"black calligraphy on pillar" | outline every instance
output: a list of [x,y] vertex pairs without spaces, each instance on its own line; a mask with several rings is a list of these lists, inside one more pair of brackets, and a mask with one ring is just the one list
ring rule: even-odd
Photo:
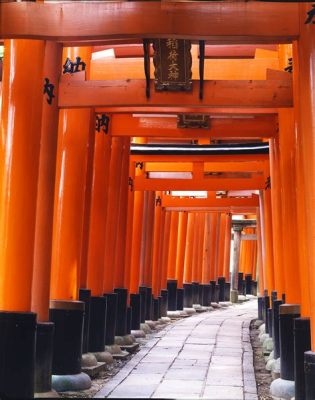
[[142,162],[137,162],[136,161],[135,166],[137,169],[138,167],[142,170],[144,167],[144,163]]
[[291,73],[293,72],[293,60],[294,59],[290,58],[288,60],[288,66],[284,68],[284,71]]
[[265,190],[270,189],[271,189],[271,180],[270,176],[268,176],[265,183]]
[[108,133],[110,118],[105,114],[96,114],[96,123],[95,128],[97,132],[100,132],[102,130],[106,134]]
[[131,176],[130,178],[129,176],[128,180],[128,184],[130,188],[130,191],[133,192],[134,188],[134,182]]
[[158,90],[181,91],[181,90],[188,91],[192,91],[192,69],[191,43],[189,40],[177,39],[158,39],[153,41],[153,47],[154,51],[153,60],[155,68],[155,89]]
[[67,58],[64,65],[63,66],[63,74],[69,73],[71,74],[83,71],[85,71],[86,67],[86,63],[81,60],[81,57],[76,57],[76,61],[74,62],[72,62],[70,58]]
[[160,196],[158,196],[157,198],[156,196],[155,203],[156,206],[161,206],[162,204],[162,200]]
[[308,16],[305,22],[305,24],[315,24],[315,19],[314,21],[315,15],[315,4],[312,5],[313,8],[309,11],[307,13]]
[[43,94],[47,94],[47,98],[46,100],[49,105],[53,104],[52,103],[53,98],[55,98],[54,91],[54,85],[51,83],[50,82],[48,78],[45,78],[44,89]]

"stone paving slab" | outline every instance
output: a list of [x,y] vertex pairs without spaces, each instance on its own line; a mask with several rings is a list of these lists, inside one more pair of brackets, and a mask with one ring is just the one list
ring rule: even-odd
[[160,331],[150,335],[151,339],[131,359],[94,397],[99,398],[152,398],[177,399],[242,400],[258,400],[253,364],[253,355],[249,335],[249,325],[251,320],[257,316],[257,303],[255,299],[245,303],[221,308],[211,311],[193,315],[188,318],[173,322]]

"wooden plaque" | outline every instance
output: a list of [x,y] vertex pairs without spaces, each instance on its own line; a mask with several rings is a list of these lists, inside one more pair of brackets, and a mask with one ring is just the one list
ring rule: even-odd
[[168,90],[169,91],[192,91],[192,69],[191,43],[189,40],[175,39],[157,39],[153,41],[153,46],[154,52],[153,59],[155,70],[155,89],[158,91]]

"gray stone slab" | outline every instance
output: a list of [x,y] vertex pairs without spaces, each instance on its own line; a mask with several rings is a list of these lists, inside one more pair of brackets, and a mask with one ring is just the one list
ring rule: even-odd
[[155,385],[149,384],[145,384],[144,385],[142,381],[141,384],[131,385],[120,385],[115,389],[113,391],[108,397],[111,398],[147,398],[152,396],[158,385],[154,384]]
[[170,396],[172,399],[174,394],[183,394],[187,396],[191,395],[192,394],[200,394],[202,390],[203,382],[198,380],[165,380],[157,387],[159,388],[155,391],[159,393],[164,393],[164,395],[169,396]]
[[233,366],[243,365],[242,364],[242,360],[240,357],[236,356],[219,356],[215,355],[217,356],[212,356],[211,363],[213,365]]
[[243,390],[241,387],[229,386],[206,386],[204,391],[203,398],[205,398],[211,400],[243,400]]
[[164,374],[168,369],[169,368],[169,364],[167,363],[148,363],[146,362],[142,363],[142,362],[138,364],[133,371],[133,374],[139,374],[158,373],[156,374],[162,373]]
[[186,366],[186,368],[177,368],[171,367],[166,374],[164,378],[166,380],[191,380],[204,381],[206,376],[207,371],[207,367],[196,366],[192,367],[190,366]]

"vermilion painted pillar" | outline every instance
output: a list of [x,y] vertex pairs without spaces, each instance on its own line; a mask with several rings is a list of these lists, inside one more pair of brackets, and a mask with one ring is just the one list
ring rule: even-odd
[[202,283],[203,268],[204,242],[205,222],[205,216],[206,214],[204,212],[199,214],[198,239],[197,237],[197,282]]
[[47,94],[43,97],[43,106],[39,168],[38,185],[36,212],[36,223],[34,253],[34,267],[32,285],[32,311],[36,313],[39,321],[49,321],[49,315],[50,276],[51,266],[53,217],[55,182],[58,130],[58,84],[60,75],[62,56],[62,46],[54,42],[46,42],[45,51],[45,58],[43,75],[44,79],[48,79],[51,84],[54,85],[53,92],[54,97],[50,100]]
[[295,149],[294,145],[295,137],[294,126],[295,122],[293,109],[279,109],[278,113],[279,119],[279,136],[280,158],[280,166],[282,197],[282,220],[285,248],[283,254],[284,272],[286,295],[286,301],[290,304],[300,304],[301,300],[301,293],[299,267],[298,247],[296,238],[297,226],[297,218],[296,187],[291,183],[296,181],[295,168]]
[[171,214],[170,232],[169,243],[168,257],[167,274],[167,278],[170,279],[176,279],[176,263],[177,249],[178,231],[179,217],[179,213],[176,211],[172,211]]
[[113,137],[112,142],[111,155],[109,173],[108,198],[107,208],[106,227],[104,257],[104,266],[103,289],[103,293],[111,293],[114,288],[115,264],[115,253],[117,238],[119,211],[119,199],[122,167],[123,147],[123,138],[119,137]]
[[184,270],[184,283],[191,283],[192,281],[192,267],[193,247],[194,237],[195,217],[195,213],[188,213],[187,232],[185,251]]
[[315,187],[314,183],[315,169],[314,154],[315,132],[315,76],[314,68],[315,46],[314,17],[310,24],[305,24],[308,14],[311,10],[310,4],[300,4],[300,36],[298,42],[298,89],[297,97],[299,112],[297,137],[298,153],[298,171],[302,174],[301,185],[302,192],[304,195],[304,201],[299,207],[305,207],[306,247],[307,262],[309,273],[310,301],[312,342],[312,350],[315,351],[315,319],[314,315],[315,305],[314,286],[315,288],[315,228],[314,209]]
[[202,283],[205,284],[209,284],[211,276],[210,275],[210,249],[211,245],[210,241],[211,219],[211,213],[206,213],[205,218],[205,226],[203,242],[203,247],[204,251],[203,252],[202,273]]
[[179,214],[178,236],[177,239],[177,249],[176,254],[177,252],[176,263],[176,276],[178,288],[183,288],[184,272],[185,251],[186,243],[187,229],[188,217],[188,213],[185,211],[180,211]]
[[132,245],[132,240],[133,220],[134,198],[134,189],[133,185],[135,172],[134,163],[130,162],[129,165],[129,179],[128,199],[127,222],[126,240],[125,253],[125,257],[124,280],[124,287],[129,288],[130,280],[130,273]]
[[163,236],[162,253],[161,274],[160,289],[166,289],[167,285],[167,271],[168,263],[169,245],[170,231],[171,219],[171,215],[170,211],[166,211],[165,213],[164,230]]
[[218,212],[211,213],[211,218],[210,239],[211,246],[210,251],[210,279],[213,280],[217,280],[218,276],[217,263],[217,247],[218,243],[217,239],[218,235],[218,214]]
[[90,289],[93,296],[101,296],[103,292],[104,254],[106,223],[108,192],[109,170],[110,164],[111,142],[111,135],[105,135],[102,131],[95,133],[95,140],[94,161],[93,172],[92,191],[89,238],[87,287]]
[[[95,117],[90,109],[77,109],[75,110],[61,110],[59,114],[59,124],[57,158],[54,218],[52,264],[51,287],[51,298],[59,300],[77,300],[80,281],[81,251],[82,245],[85,198],[85,187],[87,168],[87,150],[90,137],[91,119]],[[90,49],[86,52],[85,48],[69,48],[64,51],[63,59],[67,56],[74,60],[76,56],[82,56],[87,64],[90,60]]]
[[145,239],[145,248],[143,260],[143,269],[142,280],[141,284],[147,287],[152,287],[152,271],[153,249],[154,222],[155,200],[155,192],[149,190],[147,198],[147,220],[146,229],[144,233]]
[[152,239],[153,243],[152,258],[152,292],[155,297],[159,296],[160,292],[160,269],[161,265],[160,254],[160,245],[162,240],[161,223],[162,215],[161,196],[161,192],[155,192],[154,216],[153,238]]
[[230,213],[226,214],[226,218],[224,230],[225,232],[224,241],[225,239],[224,250],[224,264],[223,275],[228,283],[230,280],[230,263],[231,243],[231,232],[232,226],[231,228],[232,217]]
[[124,280],[125,258],[126,254],[125,250],[127,234],[128,201],[128,187],[129,167],[130,137],[123,138],[122,161],[121,171],[120,178],[120,186],[118,204],[117,236],[114,257],[114,288],[120,288],[124,287]]
[[296,237],[298,248],[298,253],[300,276],[300,285],[302,289],[301,294],[301,317],[309,317],[310,313],[310,287],[309,272],[310,268],[309,263],[309,258],[307,254],[307,225],[308,225],[306,213],[305,198],[305,181],[303,151],[301,125],[301,118],[304,118],[300,111],[300,107],[299,76],[300,78],[299,66],[298,47],[297,42],[293,42],[293,60],[294,64],[293,75],[294,112],[294,117],[296,122],[295,131],[295,155],[296,193],[297,233]]
[[270,294],[276,288],[275,283],[274,262],[273,251],[273,245],[274,237],[272,227],[272,218],[271,195],[271,189],[267,188],[260,196],[260,206],[261,220],[263,224],[263,230],[262,234],[263,242],[265,245],[265,252],[263,252],[263,260],[265,267],[265,280],[266,284],[265,289],[269,289],[268,290]]
[[224,275],[224,268],[225,238],[226,214],[224,213],[220,213],[220,218],[218,238],[218,277],[223,277]]
[[262,233],[261,220],[259,208],[257,208],[257,258],[258,280],[258,291],[260,296],[263,296],[264,292],[264,288],[267,288],[267,286],[265,278],[266,273],[265,268],[265,264],[263,263],[262,242],[262,238],[261,231]]
[[40,150],[44,80],[43,73],[45,50],[45,42],[34,40],[7,40],[3,43],[5,48],[3,69],[0,143],[0,278],[0,316],[0,395],[9,398],[32,398],[34,394],[35,342],[36,315],[31,313],[31,298],[34,252],[36,212]]
[[198,259],[198,250],[199,244],[200,226],[201,223],[200,218],[200,213],[196,213],[195,215],[194,230],[193,244],[192,257],[192,263],[191,261],[192,269],[192,282],[199,282]]

